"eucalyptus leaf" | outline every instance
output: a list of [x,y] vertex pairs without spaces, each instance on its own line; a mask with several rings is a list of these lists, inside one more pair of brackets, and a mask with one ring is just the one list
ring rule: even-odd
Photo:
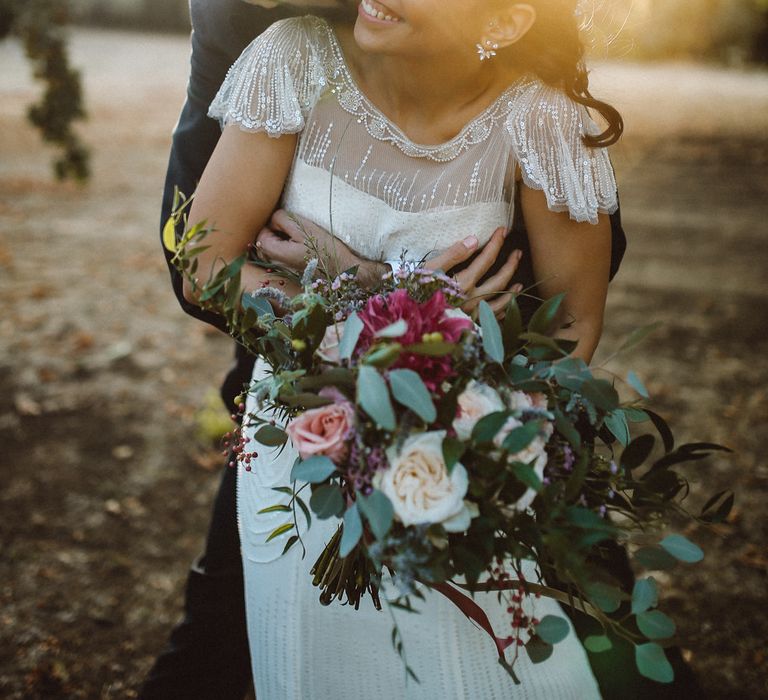
[[645,636],[650,639],[666,639],[672,637],[676,631],[675,623],[666,615],[662,612],[658,610],[650,610],[636,614],[636,619],[638,627]]
[[368,522],[373,533],[377,540],[382,540],[388,533],[392,525],[394,517],[394,509],[392,504],[388,497],[380,491],[375,490],[368,496],[358,495],[358,505],[360,510]]
[[375,337],[382,338],[398,338],[408,332],[408,322],[404,319],[399,319],[393,323],[375,332]]
[[581,447],[581,435],[571,421],[558,409],[554,411],[555,419],[555,426],[559,433],[570,443],[573,448],[578,449]]
[[505,411],[501,411],[491,413],[485,416],[478,421],[473,428],[471,436],[474,441],[478,443],[482,443],[491,442],[496,436],[506,422],[509,416],[509,412]]
[[617,439],[621,444],[626,446],[630,440],[630,434],[628,424],[623,410],[617,409],[606,416],[605,420],[605,424],[608,429]]
[[634,371],[629,371],[627,378],[627,381],[632,388],[639,394],[644,398],[649,399],[649,393],[646,388],[642,381]]
[[617,393],[611,382],[601,379],[591,379],[584,382],[582,386],[581,392],[584,397],[591,402],[598,408],[608,412],[614,411],[619,405],[619,398]]
[[479,317],[482,334],[483,346],[486,353],[491,359],[498,363],[502,363],[504,359],[504,347],[500,328],[493,311],[487,302],[483,300],[479,305]]
[[591,602],[602,611],[608,613],[612,613],[619,609],[621,602],[624,598],[624,595],[620,589],[612,585],[595,581],[588,584],[586,588],[586,592]]
[[453,437],[445,437],[442,444],[442,451],[447,470],[449,475],[451,474],[454,467],[459,461],[464,453],[466,447],[464,442]]
[[314,490],[310,498],[310,507],[319,519],[327,519],[333,517],[339,517],[343,512],[345,503],[341,490],[336,484],[324,484]]
[[513,455],[518,453],[529,446],[539,434],[540,430],[540,424],[536,421],[529,421],[523,425],[512,430],[505,438],[502,444],[503,448]]
[[257,430],[254,436],[257,441],[262,444],[270,447],[283,445],[287,441],[288,437],[286,432],[276,426],[265,424]]
[[587,650],[592,653],[601,653],[612,649],[613,645],[609,637],[605,635],[590,635],[584,641],[584,645]]
[[431,423],[436,420],[437,412],[430,393],[418,373],[409,369],[394,369],[389,372],[389,380],[393,397],[401,404],[415,413],[427,423]]
[[375,368],[362,364],[359,368],[357,388],[357,402],[380,427],[388,431],[395,431],[396,421],[386,382]]
[[514,463],[511,468],[513,473],[517,479],[530,488],[537,492],[541,491],[543,485],[540,479],[534,470],[530,465],[521,463]]
[[353,312],[345,321],[342,331],[342,335],[338,350],[340,359],[347,359],[351,358],[360,336],[364,327],[364,324],[357,314]]
[[635,647],[635,657],[637,668],[642,675],[652,680],[662,683],[671,683],[674,679],[674,672],[672,667],[667,659],[662,647],[652,642],[639,645]]
[[241,304],[245,310],[251,309],[255,310],[258,316],[270,315],[274,316],[274,309],[266,298],[258,296],[254,296],[249,293],[244,293],[241,297]]
[[320,455],[315,455],[295,464],[291,472],[291,481],[303,481],[311,483],[321,483],[327,479],[335,472],[337,468],[334,462],[326,456]]
[[398,343],[383,343],[373,346],[363,359],[364,364],[382,368],[387,368],[396,362],[403,350],[402,346]]
[[552,645],[545,642],[537,636],[532,636],[525,645],[525,648],[533,664],[538,664],[544,662],[552,656],[554,649]]
[[634,559],[641,567],[651,570],[666,570],[675,566],[677,562],[675,558],[665,550],[660,547],[644,547],[637,550],[634,555]]
[[339,555],[343,558],[350,554],[361,538],[363,530],[357,503],[348,508],[344,516],[342,536],[339,547]]
[[700,561],[705,557],[702,549],[683,536],[678,534],[673,534],[664,538],[660,543],[661,547],[678,560],[688,563],[695,563]]
[[563,618],[552,615],[546,615],[535,627],[536,634],[546,643],[554,645],[565,639],[569,635],[570,628],[567,621]]
[[633,588],[631,606],[632,613],[637,614],[642,613],[656,606],[658,602],[658,588],[655,580],[652,576],[647,578],[636,580]]

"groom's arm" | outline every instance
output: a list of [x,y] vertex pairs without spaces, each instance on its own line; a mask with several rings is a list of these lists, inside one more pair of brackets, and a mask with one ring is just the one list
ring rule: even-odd
[[[267,7],[268,0],[248,2],[244,0],[191,0],[190,7],[192,26],[192,53],[186,100],[174,132],[163,196],[161,216],[161,230],[171,213],[175,187],[188,196],[194,192],[210,157],[221,135],[219,124],[207,116],[208,107],[215,96],[230,66],[248,44],[274,22],[294,15],[313,14],[336,19],[349,12],[350,4],[347,0],[317,0],[313,2],[304,0]],[[183,310],[193,316],[224,330],[221,317],[202,310],[183,298],[181,276],[170,263],[171,255],[165,250],[173,289]]]

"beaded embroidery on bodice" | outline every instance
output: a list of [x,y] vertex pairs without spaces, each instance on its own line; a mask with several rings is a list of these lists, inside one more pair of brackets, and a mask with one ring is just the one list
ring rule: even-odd
[[325,20],[309,16],[276,23],[248,47],[230,71],[209,112],[225,126],[234,122],[246,131],[264,131],[271,136],[300,132],[293,168],[284,192],[282,206],[331,230],[360,254],[373,259],[396,259],[405,247],[412,259],[438,252],[472,232],[484,243],[496,227],[511,223],[516,169],[519,164],[526,185],[543,190],[553,211],[568,211],[575,220],[596,222],[598,212],[610,212],[616,209],[616,187],[606,150],[585,148],[580,135],[597,130],[585,109],[533,77],[519,79],[447,143],[424,145],[414,143],[373,104],[358,87],[348,67],[335,32]]

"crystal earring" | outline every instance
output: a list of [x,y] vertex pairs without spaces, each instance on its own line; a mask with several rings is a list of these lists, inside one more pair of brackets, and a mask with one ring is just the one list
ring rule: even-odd
[[486,40],[485,42],[476,44],[477,52],[481,61],[488,60],[497,55],[496,51],[500,46],[490,40]]

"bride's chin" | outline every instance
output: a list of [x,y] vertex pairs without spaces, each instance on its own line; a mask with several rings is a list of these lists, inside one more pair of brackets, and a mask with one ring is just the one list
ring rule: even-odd
[[388,31],[382,32],[369,30],[359,18],[354,27],[354,37],[355,43],[360,50],[366,53],[383,53],[395,55],[406,52],[400,50],[402,43],[394,36],[394,32]]

